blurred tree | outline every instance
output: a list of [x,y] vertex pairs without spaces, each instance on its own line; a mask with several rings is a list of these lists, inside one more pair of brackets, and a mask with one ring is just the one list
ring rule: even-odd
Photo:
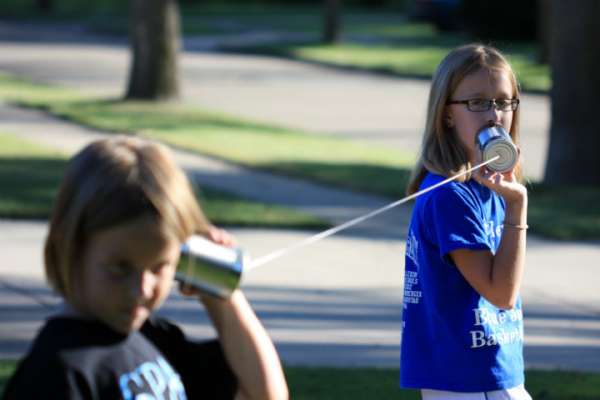
[[178,54],[180,47],[180,15],[177,0],[131,0],[130,7],[130,44],[132,52],[132,59],[126,98],[131,99],[166,100],[179,98]]
[[551,42],[550,55],[553,85],[551,92],[551,125],[549,150],[544,179],[546,183],[600,185],[600,121],[598,114],[600,107],[600,75],[598,66],[600,65],[600,52],[598,40],[600,36],[600,0],[579,0],[575,2],[567,2],[560,0],[552,0],[550,31]]
[[325,0],[324,21],[323,31],[322,42],[330,44],[338,42],[340,37],[341,0]]
[[453,1],[439,2],[439,3],[460,4],[460,10],[453,15],[447,12],[449,17],[462,19],[465,29],[478,40],[484,42],[502,40],[523,40],[527,41],[536,39],[537,32],[538,0],[511,0],[495,1],[467,0]]
[[552,0],[537,0],[537,17],[538,21],[537,26],[537,42],[539,47],[537,57],[537,62],[541,64],[547,64],[550,60],[549,56],[550,46],[550,17],[551,19],[550,11],[552,3]]
[[37,7],[42,13],[47,14],[53,11],[54,7],[54,1],[52,0],[36,0]]

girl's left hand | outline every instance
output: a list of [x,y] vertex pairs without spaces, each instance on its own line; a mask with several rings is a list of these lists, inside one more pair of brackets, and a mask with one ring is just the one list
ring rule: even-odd
[[208,239],[218,244],[228,247],[234,247],[237,243],[234,237],[227,231],[223,229],[217,227],[212,224],[209,228],[207,235]]
[[[206,237],[215,243],[228,247],[234,247],[237,243],[234,236],[227,231],[221,228],[211,225],[208,230]],[[203,302],[212,300],[214,301],[213,297],[184,283],[180,283],[179,288],[180,292],[185,296],[199,297]]]

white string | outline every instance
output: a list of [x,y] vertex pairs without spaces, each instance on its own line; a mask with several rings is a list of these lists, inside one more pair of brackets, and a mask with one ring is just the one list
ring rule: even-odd
[[496,156],[488,160],[447,179],[420,191],[375,210],[369,213],[351,220],[309,237],[303,240],[283,248],[251,261],[249,265],[244,269],[247,271],[259,267],[297,249],[308,245],[318,241],[350,227],[400,205],[449,182],[480,168],[498,159],[501,156]]

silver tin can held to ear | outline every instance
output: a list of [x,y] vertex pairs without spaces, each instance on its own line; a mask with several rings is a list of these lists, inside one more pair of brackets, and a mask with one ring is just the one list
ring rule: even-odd
[[498,159],[486,165],[489,170],[501,173],[511,171],[516,165],[519,156],[517,148],[504,128],[499,125],[491,124],[483,127],[476,135],[476,144],[481,153],[482,161],[487,161],[499,155]]
[[175,279],[184,285],[188,285],[205,293],[221,298],[228,298],[239,285],[241,280],[244,266],[248,261],[248,257],[241,249],[222,246],[197,235],[192,235],[181,247],[180,259],[177,268]]

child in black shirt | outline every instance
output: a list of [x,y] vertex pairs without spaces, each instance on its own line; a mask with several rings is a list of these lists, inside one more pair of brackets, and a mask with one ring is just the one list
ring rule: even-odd
[[49,283],[65,300],[66,312],[48,320],[7,386],[3,399],[194,399],[207,398],[283,399],[288,397],[286,382],[277,353],[268,335],[241,292],[237,290],[227,299],[219,299],[185,288],[184,294],[196,297],[203,303],[219,335],[219,341],[199,343],[188,340],[179,328],[165,320],[150,316],[167,297],[173,281],[181,244],[192,234],[201,234],[220,244],[232,245],[232,237],[209,224],[198,205],[186,176],[163,145],[135,137],[115,137],[94,142],[78,153],[70,162],[58,194],[45,247],[45,268]]

